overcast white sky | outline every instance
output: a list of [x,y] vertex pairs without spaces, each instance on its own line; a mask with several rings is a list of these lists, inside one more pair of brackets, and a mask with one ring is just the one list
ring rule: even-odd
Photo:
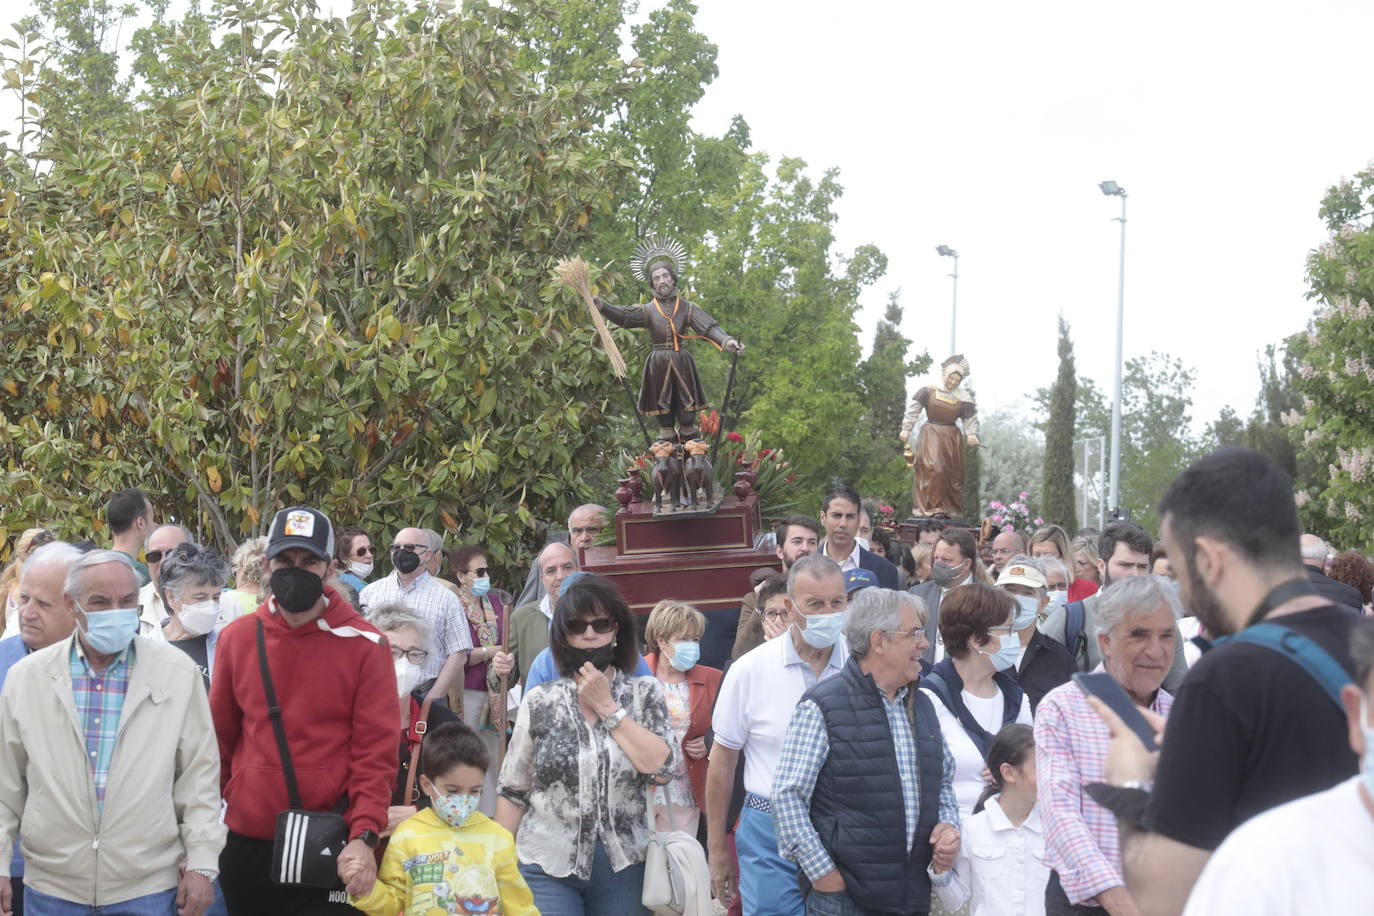
[[[718,45],[720,75],[696,111],[697,128],[719,134],[736,112],[746,116],[757,149],[804,158],[816,173],[837,165],[846,192],[838,207],[839,250],[876,242],[890,257],[889,275],[867,294],[859,320],[866,349],[889,291],[901,287],[908,335],[938,361],[948,354],[951,262],[934,252],[939,243],[959,250],[959,349],[969,357],[982,412],[1025,404],[1023,394],[1052,381],[1055,370],[1055,317],[1062,312],[1071,324],[1079,370],[1110,390],[1113,371],[1120,200],[1102,196],[1097,182],[1112,178],[1128,190],[1125,358],[1162,349],[1198,369],[1194,425],[1210,422],[1225,403],[1248,415],[1257,390],[1256,353],[1304,325],[1313,307],[1304,297],[1304,257],[1325,236],[1315,211],[1326,188],[1374,158],[1368,67],[1374,5],[1366,0],[1310,0],[1304,3],[1157,0],[1152,3],[866,0],[699,0],[698,27]],[[0,24],[26,13],[28,0],[0,0]],[[729,326],[728,302],[710,307]],[[323,8],[348,9],[344,0],[325,0]],[[662,2],[645,0],[641,15]]]
[[[1316,209],[1327,187],[1370,163],[1374,150],[1368,71],[1374,7],[1368,0],[1293,3],[1183,2],[879,2],[875,0],[699,0],[698,26],[719,46],[720,76],[697,109],[697,128],[719,133],[737,111],[746,117],[759,150],[802,157],[816,170],[838,165],[846,192],[839,206],[838,239],[842,250],[873,241],[890,256],[889,274],[868,296],[860,319],[866,348],[890,289],[901,287],[908,335],[938,361],[948,354],[951,261],[935,254],[938,243],[956,248],[960,256],[958,348],[969,357],[982,412],[1023,401],[1022,394],[1053,381],[1056,314],[1071,323],[1079,370],[1110,390],[1114,360],[1120,201],[1101,194],[1097,182],[1111,178],[1128,190],[1125,357],[1166,350],[1198,369],[1194,423],[1210,422],[1225,403],[1248,415],[1258,388],[1256,352],[1303,326],[1313,307],[1304,297],[1304,258],[1325,237]],[[715,304],[715,312],[728,327],[728,306]]]

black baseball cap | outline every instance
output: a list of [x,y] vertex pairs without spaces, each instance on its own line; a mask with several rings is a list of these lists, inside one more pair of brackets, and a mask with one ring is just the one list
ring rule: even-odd
[[280,510],[274,518],[266,550],[266,558],[271,559],[287,549],[296,548],[305,549],[326,562],[334,556],[335,540],[331,521],[325,514],[313,508],[305,506],[297,506]]

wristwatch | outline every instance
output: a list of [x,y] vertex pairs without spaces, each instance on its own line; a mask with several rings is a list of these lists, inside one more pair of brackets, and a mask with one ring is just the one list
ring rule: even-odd
[[358,835],[352,839],[357,840],[361,840],[364,844],[370,848],[375,849],[379,842],[379,835],[373,830],[368,829],[363,831]]
[[218,871],[211,869],[188,869],[188,871],[202,876],[212,883],[218,878]]
[[603,726],[609,731],[611,731],[618,727],[628,714],[626,710],[622,707],[602,719]]

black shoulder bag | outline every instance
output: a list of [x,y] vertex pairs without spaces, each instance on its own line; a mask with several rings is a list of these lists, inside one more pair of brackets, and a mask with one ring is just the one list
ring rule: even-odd
[[341,813],[347,806],[347,797],[341,799],[336,811],[316,812],[303,809],[279,707],[269,669],[262,622],[258,620],[256,636],[262,681],[284,773],[290,808],[277,815],[271,862],[271,878],[276,884],[329,889],[339,886],[337,859],[347,842],[348,826]]

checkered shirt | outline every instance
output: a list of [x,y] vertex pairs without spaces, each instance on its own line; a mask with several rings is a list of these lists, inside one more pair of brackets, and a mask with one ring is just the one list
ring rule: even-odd
[[[472,650],[472,646],[466,617],[459,599],[425,571],[407,586],[403,586],[395,572],[364,587],[359,599],[369,617],[378,606],[389,601],[401,601],[416,615],[430,622],[433,631],[430,655],[423,667],[422,679],[437,678],[450,654],[455,652]],[[461,673],[457,682],[461,684]]]
[[[1070,903],[1098,906],[1096,895],[1115,886],[1124,886],[1117,818],[1086,795],[1084,785],[1104,782],[1104,767],[1110,739],[1108,727],[1091,708],[1077,685],[1069,682],[1047,693],[1036,710],[1034,727],[1039,805],[1045,827],[1046,863],[1057,872]],[[1167,717],[1174,698],[1160,688],[1150,710]]]
[[96,673],[90,666],[80,639],[74,639],[69,659],[75,705],[81,721],[87,754],[93,776],[98,806],[103,810],[106,782],[135,656],[133,643],[116,657],[104,671]]
[[[797,862],[810,880],[814,882],[834,869],[834,863],[811,822],[810,805],[816,781],[829,753],[829,738],[819,706],[812,699],[804,699],[796,708],[788,727],[778,765],[775,772],[771,798],[780,853],[786,859]],[[883,694],[883,701],[893,739],[902,790],[908,852],[914,840],[919,817],[920,784],[915,742],[905,708],[906,688],[902,688],[892,702]],[[953,787],[955,763],[952,755],[942,736],[943,775],[939,796],[939,821],[959,826],[959,810]]]

